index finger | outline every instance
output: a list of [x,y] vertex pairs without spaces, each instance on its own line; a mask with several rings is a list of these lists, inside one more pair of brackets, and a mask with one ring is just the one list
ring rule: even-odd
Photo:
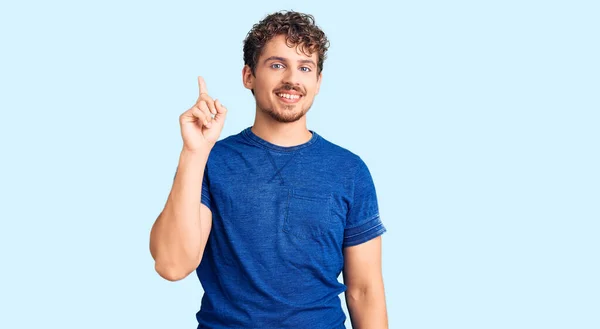
[[204,80],[201,76],[198,76],[199,96],[200,95],[204,93],[208,94],[208,92],[205,81]]

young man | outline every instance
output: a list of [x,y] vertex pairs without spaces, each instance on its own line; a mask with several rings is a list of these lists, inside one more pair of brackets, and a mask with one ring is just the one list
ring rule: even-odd
[[[228,110],[217,100],[209,96],[204,80],[199,76],[200,95],[196,104],[180,116],[181,131],[184,143],[172,189],[165,206],[152,228],[150,246],[157,273],[169,281],[180,280],[195,270],[205,291],[197,318],[200,328],[288,328],[333,329],[344,328],[345,318],[338,295],[344,291],[353,328],[387,328],[387,317],[381,268],[381,235],[386,231],[380,219],[373,180],[365,163],[356,155],[306,128],[306,116],[320,87],[323,63],[329,43],[325,35],[315,24],[312,16],[294,12],[278,12],[266,17],[249,32],[244,45],[243,84],[256,98],[256,115],[254,124],[239,133],[218,141]],[[336,279],[343,270],[344,285]]]

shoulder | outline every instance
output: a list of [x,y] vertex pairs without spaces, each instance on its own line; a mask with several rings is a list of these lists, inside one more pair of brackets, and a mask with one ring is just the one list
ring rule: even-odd
[[320,135],[321,143],[321,148],[328,158],[334,160],[338,165],[341,164],[350,172],[355,172],[362,167],[366,167],[366,164],[362,158],[356,153],[348,148],[335,143],[327,139]]
[[209,163],[217,161],[219,162],[231,158],[231,154],[241,153],[240,146],[242,142],[241,138],[239,134],[234,134],[217,141],[211,150],[209,156]]

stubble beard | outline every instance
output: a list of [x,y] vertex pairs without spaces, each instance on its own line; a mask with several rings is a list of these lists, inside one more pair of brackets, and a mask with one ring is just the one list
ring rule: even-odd
[[278,105],[282,109],[279,111],[275,111],[273,107],[267,108],[262,107],[257,102],[257,108],[264,113],[268,114],[271,118],[278,122],[285,123],[289,123],[297,121],[303,117],[309,110],[313,104],[308,104],[308,107],[299,111],[296,109],[302,104],[288,105]]

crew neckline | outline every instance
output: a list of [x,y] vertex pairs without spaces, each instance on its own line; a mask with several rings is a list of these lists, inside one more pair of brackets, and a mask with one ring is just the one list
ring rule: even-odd
[[242,136],[253,142],[259,146],[272,150],[282,152],[291,152],[306,148],[314,144],[319,139],[319,135],[315,132],[309,129],[312,134],[311,139],[304,143],[292,146],[280,146],[267,141],[255,134],[251,130],[252,126],[245,128],[242,132]]

